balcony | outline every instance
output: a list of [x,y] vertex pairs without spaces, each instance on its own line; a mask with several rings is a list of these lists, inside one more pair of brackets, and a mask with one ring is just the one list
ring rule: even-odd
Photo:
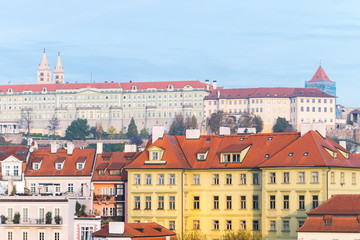
[[99,204],[106,204],[111,202],[112,203],[116,202],[115,201],[115,196],[113,195],[95,195],[94,198],[94,202],[97,202]]
[[22,180],[22,176],[21,175],[19,176],[13,176],[9,175],[11,176],[5,175],[3,175],[1,180],[6,181],[10,178],[11,178],[15,181],[21,181]]
[[4,226],[18,227],[29,227],[33,226],[40,227],[38,226],[45,227],[51,227],[62,226],[63,222],[61,218],[60,221],[56,222],[53,217],[51,223],[46,223],[46,219],[38,218],[29,218],[27,219],[20,219],[20,222],[18,223],[14,223],[13,220],[11,220],[1,221],[1,222],[0,226],[6,225]]

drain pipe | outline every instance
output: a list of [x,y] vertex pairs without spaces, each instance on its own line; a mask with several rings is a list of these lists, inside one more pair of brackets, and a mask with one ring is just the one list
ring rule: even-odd
[[326,186],[326,192],[327,190],[326,195],[327,199],[326,200],[330,199],[329,198],[328,194],[329,192],[329,185],[328,174],[331,170],[331,167],[328,167],[327,176],[326,174],[327,179]]
[[183,181],[185,169],[183,169],[181,175],[181,239],[183,239],[184,227],[184,218],[183,220],[184,216],[184,189],[183,185],[184,185]]

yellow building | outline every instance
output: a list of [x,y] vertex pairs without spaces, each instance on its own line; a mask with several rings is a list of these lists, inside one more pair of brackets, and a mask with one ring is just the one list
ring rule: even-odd
[[[143,153],[126,167],[128,174],[128,222],[156,222],[175,231],[180,234],[198,230],[207,235],[207,239],[219,239],[226,231],[244,229],[249,230],[262,235],[264,239],[296,239],[296,228],[306,220],[306,212],[324,201],[333,194],[356,191],[356,179],[360,178],[358,168],[360,163],[355,156],[329,138],[324,138],[316,131],[310,131],[302,136],[298,133],[281,133],[246,135],[234,135],[220,136],[210,135],[164,136],[158,139],[154,138]],[[343,183],[336,181],[340,178]]]

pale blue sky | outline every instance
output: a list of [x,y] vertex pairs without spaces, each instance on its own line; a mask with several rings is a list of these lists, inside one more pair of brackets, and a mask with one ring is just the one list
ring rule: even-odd
[[114,81],[120,82],[129,81],[200,80],[217,80],[219,85],[227,88],[240,87],[304,87],[304,81],[309,80],[315,72],[321,59],[322,65],[329,77],[337,83],[338,103],[348,106],[358,106],[360,82],[360,1],[342,1],[336,0],[318,1],[277,1],[230,1],[195,0],[189,1],[160,0],[73,1],[0,1],[0,84],[7,84],[10,80],[15,84],[36,83],[36,71],[42,55],[42,49],[46,48],[47,58],[52,69],[55,65],[57,52],[61,52],[66,81],[71,82],[90,82],[90,72],[95,82]]

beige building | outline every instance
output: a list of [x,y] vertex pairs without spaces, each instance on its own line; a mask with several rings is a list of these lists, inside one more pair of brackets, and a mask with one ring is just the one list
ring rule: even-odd
[[231,116],[238,118],[242,113],[247,112],[260,116],[263,120],[264,124],[264,128],[263,132],[270,132],[278,117],[284,118],[297,129],[300,130],[301,123],[325,123],[327,128],[331,129],[335,127],[335,97],[327,94],[315,88],[245,88],[243,89],[217,89],[204,98],[205,117],[209,117],[214,113],[221,111]]

